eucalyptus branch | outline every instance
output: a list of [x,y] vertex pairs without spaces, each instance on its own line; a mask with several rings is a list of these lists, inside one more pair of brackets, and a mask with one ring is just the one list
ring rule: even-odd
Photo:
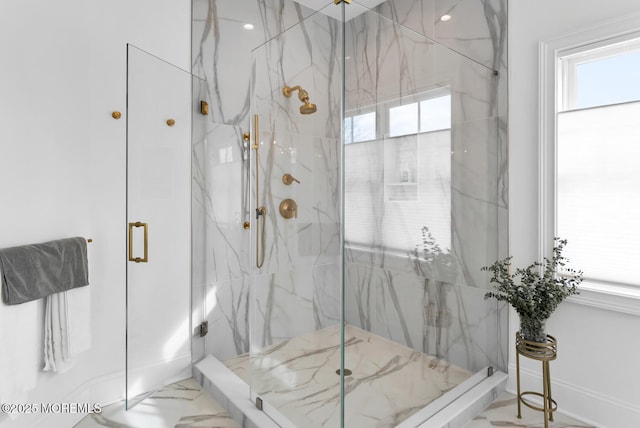
[[[497,261],[490,266],[485,266],[480,270],[492,272],[490,282],[493,283],[494,291],[490,291],[485,294],[485,299],[492,298],[509,303],[522,318],[546,320],[555,310],[562,301],[570,295],[579,294],[578,287],[582,280],[583,272],[564,267],[568,264],[568,259],[562,256],[562,251],[567,243],[567,239],[562,239],[555,237],[554,242],[553,254],[551,259],[545,257],[542,263],[535,262],[524,268],[516,268],[513,274],[511,274],[511,256]],[[568,274],[569,275],[560,275],[559,270]]]

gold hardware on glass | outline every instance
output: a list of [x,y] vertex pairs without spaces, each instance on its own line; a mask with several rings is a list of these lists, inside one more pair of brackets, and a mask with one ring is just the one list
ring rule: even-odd
[[[143,262],[144,263],[148,262],[148,227],[147,223],[136,222],[134,223],[128,223],[128,231],[129,243],[128,250],[129,248],[128,260],[137,263]],[[144,227],[144,254],[143,258],[137,257],[133,258],[133,228]]]
[[249,132],[245,132],[244,134],[243,132],[243,140],[246,141],[250,141],[250,134]]
[[282,178],[282,182],[286,185],[289,185],[293,183],[293,182],[300,183],[302,183],[301,182],[290,174],[289,173],[285,173]]
[[117,111],[113,111],[115,112],[112,112],[112,118],[116,119],[116,120],[121,118],[121,112]]
[[202,115],[208,115],[209,111],[209,107],[207,102],[205,101],[201,101],[200,106],[200,111]]
[[250,223],[249,221],[245,221],[243,224],[243,229],[245,230],[249,230],[250,228]]
[[347,4],[351,4],[351,0],[334,0],[334,4],[337,4],[335,5],[342,3],[343,1]]
[[173,119],[168,119],[166,123],[167,123],[167,125],[171,127],[175,125],[175,120]]
[[291,199],[284,199],[280,204],[279,209],[281,216],[286,219],[297,218],[297,205],[295,201]]

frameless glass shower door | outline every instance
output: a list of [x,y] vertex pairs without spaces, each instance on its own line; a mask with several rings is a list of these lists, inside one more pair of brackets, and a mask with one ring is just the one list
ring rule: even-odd
[[126,226],[127,248],[126,405],[130,408],[156,389],[190,375],[190,221],[190,182],[189,178],[191,145],[191,78],[190,74],[129,44],[127,54],[127,222]]

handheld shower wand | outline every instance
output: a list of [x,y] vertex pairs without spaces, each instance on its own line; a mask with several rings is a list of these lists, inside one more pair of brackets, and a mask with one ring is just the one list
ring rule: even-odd
[[[252,148],[255,150],[255,162],[256,166],[255,173],[255,179],[256,216],[256,267],[259,268],[263,267],[265,256],[265,235],[266,213],[266,208],[259,205],[259,160],[258,156],[259,152],[259,117],[256,113],[254,116],[254,144]],[[260,227],[260,217],[262,217],[262,227]]]

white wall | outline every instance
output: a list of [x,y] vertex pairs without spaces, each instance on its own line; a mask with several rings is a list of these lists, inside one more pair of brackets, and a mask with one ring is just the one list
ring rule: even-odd
[[[509,170],[509,223],[509,246],[515,265],[526,265],[537,257],[538,228],[538,43],[632,13],[640,13],[640,4],[635,0],[610,0],[605,3],[597,0],[540,0],[535,2],[523,1],[510,1],[509,6]],[[598,426],[613,427],[636,426],[640,418],[640,366],[636,357],[640,354],[640,342],[636,339],[640,326],[640,317],[584,305],[572,300],[563,303],[549,320],[546,330],[558,339],[558,360],[551,363],[552,390],[561,410]],[[515,390],[515,374],[514,335],[518,328],[518,316],[512,312],[510,320],[510,389]],[[525,364],[524,389],[541,390],[540,368],[538,364]]]
[[[87,2],[82,0],[36,1],[2,1],[0,17],[0,59],[0,180],[1,186],[0,248],[80,235],[95,240],[89,246],[89,263],[92,300],[92,349],[79,356],[73,369],[63,374],[38,373],[36,387],[26,396],[29,403],[75,402],[104,403],[120,399],[124,396],[125,272],[125,119],[112,120],[111,111],[126,111],[126,42],[132,43],[186,70],[190,70],[190,3],[165,0]],[[56,415],[43,422],[40,415],[23,415],[13,421],[0,413],[0,427],[51,426],[69,427],[82,415]],[[6,328],[21,328],[41,355],[41,327],[34,321],[32,330],[23,325],[7,325],[7,308],[0,305],[0,340]],[[15,344],[2,343],[0,354],[15,349]],[[42,302],[30,304],[41,320]],[[40,371],[40,357],[32,368]]]

